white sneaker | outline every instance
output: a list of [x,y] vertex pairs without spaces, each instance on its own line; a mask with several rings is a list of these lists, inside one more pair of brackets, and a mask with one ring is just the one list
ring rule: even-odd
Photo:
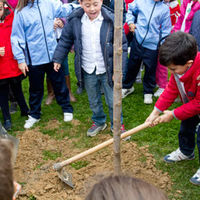
[[152,104],[153,102],[152,96],[154,95],[150,94],[144,94],[144,103],[147,104]]
[[134,92],[134,87],[133,87],[129,89],[122,89],[122,98],[124,98],[128,95]]
[[39,122],[40,119],[38,119],[34,118],[29,115],[28,116],[28,120],[25,121],[24,128],[27,129],[31,128],[35,123]]
[[64,113],[64,122],[68,122],[72,120],[73,118],[73,113]]
[[158,90],[154,93],[154,97],[158,97],[163,93],[164,89],[165,88],[158,88]]
[[193,160],[195,157],[193,152],[191,155],[187,156],[183,154],[180,150],[180,148],[178,148],[178,149],[169,154],[164,157],[164,161],[168,163],[179,162],[177,161],[188,160]]
[[196,185],[200,185],[200,167],[190,180],[191,183]]

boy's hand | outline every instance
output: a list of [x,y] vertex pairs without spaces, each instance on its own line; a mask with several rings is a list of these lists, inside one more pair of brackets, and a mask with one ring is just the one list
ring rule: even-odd
[[4,56],[5,54],[5,47],[0,47],[0,56]]
[[61,66],[62,65],[58,63],[54,63],[54,69],[57,73],[58,72]]
[[18,67],[22,72],[26,77],[26,72],[30,71],[29,70],[28,67],[26,63],[20,63],[19,65],[18,63]]
[[54,21],[54,29],[59,28],[57,27],[62,28],[64,27],[64,24],[62,20],[58,18],[57,17]]
[[158,117],[158,118],[154,120],[154,123],[153,121],[154,126],[160,123],[164,123],[169,122],[174,118],[173,113],[172,111],[167,110],[162,113],[164,114]]
[[135,31],[136,25],[134,24],[129,24],[129,28],[130,32],[134,33]]
[[146,118],[145,122],[150,122],[150,126],[149,124],[150,127],[155,126],[153,122],[159,117],[160,112],[158,110],[154,109],[147,119]]

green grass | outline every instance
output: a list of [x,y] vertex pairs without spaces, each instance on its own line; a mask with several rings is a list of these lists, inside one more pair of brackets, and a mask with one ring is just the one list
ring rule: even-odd
[[[171,123],[161,124],[155,127],[146,129],[133,135],[131,140],[138,143],[139,146],[149,145],[150,152],[153,154],[156,159],[156,165],[158,169],[169,173],[173,183],[172,188],[172,192],[169,192],[170,199],[195,200],[199,200],[200,188],[191,184],[189,180],[199,167],[198,161],[197,157],[194,161],[183,162],[175,164],[165,164],[162,160],[164,156],[174,150],[178,147],[178,133],[180,125],[180,121],[174,119]],[[51,106],[47,106],[42,102],[42,114],[40,122],[35,125],[39,127],[41,132],[59,140],[65,137],[76,138],[73,142],[74,147],[79,149],[92,147],[94,143],[98,141],[98,137],[90,138],[86,136],[86,131],[91,125],[91,118],[92,112],[90,111],[86,91],[81,95],[76,95],[76,79],[73,66],[74,55],[70,53],[69,59],[72,90],[77,99],[77,103],[72,103],[74,110],[74,118],[80,121],[81,123],[73,129],[73,125],[68,123],[63,123],[63,115],[60,107],[54,102]],[[143,100],[143,88],[141,84],[135,84],[135,92],[123,100],[123,110],[124,122],[126,129],[130,129],[143,123],[153,109],[154,105],[144,105]],[[16,131],[24,131],[23,127],[26,117],[20,117],[20,111],[12,115],[12,123],[13,127],[10,133],[16,135]],[[43,154],[43,159],[55,159],[62,155],[58,152],[53,152],[45,150]],[[53,130],[48,130],[44,127],[47,125],[48,121],[56,118],[61,124]],[[27,79],[23,81],[23,87],[25,96],[28,103],[28,81]],[[80,161],[71,165],[75,167],[83,167],[88,164]],[[105,105],[105,101],[103,99],[105,111],[108,117],[108,110]],[[47,94],[46,90],[45,88],[44,98],[45,100]],[[176,197],[177,191],[181,191],[178,197]],[[176,102],[173,107],[180,106]],[[141,157],[141,161],[145,162],[145,158]],[[108,134],[110,132],[105,130],[104,134]],[[33,200],[35,196],[29,198],[29,200]],[[0,115],[0,119],[2,120],[2,115]],[[39,164],[36,168],[40,168]]]
[[77,170],[87,166],[89,163],[88,161],[78,161],[74,163],[69,164],[71,165],[71,166]]
[[45,150],[43,152],[43,160],[57,160],[55,159],[62,156],[61,152],[57,152]]

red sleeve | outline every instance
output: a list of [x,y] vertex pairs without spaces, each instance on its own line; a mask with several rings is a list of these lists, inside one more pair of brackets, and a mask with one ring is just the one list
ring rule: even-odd
[[157,101],[155,105],[155,107],[161,111],[163,111],[169,108],[177,97],[179,93],[178,90],[173,74],[172,74],[169,81],[167,86],[164,91],[161,95]]

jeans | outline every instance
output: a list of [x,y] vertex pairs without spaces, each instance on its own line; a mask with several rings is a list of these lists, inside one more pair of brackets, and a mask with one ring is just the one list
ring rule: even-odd
[[197,144],[199,155],[199,162],[200,160],[200,127],[197,128],[198,123],[199,125],[200,120],[198,116],[193,116],[195,117],[189,118],[181,122],[181,125],[178,137],[179,137],[179,145],[180,149],[183,154],[188,156],[192,154],[194,152],[195,144],[195,135],[197,131]]
[[135,81],[138,73],[139,72],[142,61],[145,67],[145,72],[144,76],[143,81],[144,94],[153,94],[153,91],[156,85],[156,69],[157,63],[158,51],[156,50],[151,50],[143,47],[139,44],[138,43],[135,37],[134,36],[131,45],[131,50],[126,73],[125,77],[123,79],[123,88],[130,89]]
[[46,63],[48,64],[44,64],[36,66],[30,66],[29,64],[29,81],[30,85],[29,89],[30,99],[29,97],[30,111],[30,116],[34,117],[34,118],[38,119],[40,118],[41,110],[41,104],[43,96],[44,90],[44,79],[45,73],[46,71],[47,75],[51,82],[53,87],[57,103],[62,107],[63,112],[73,113],[73,109],[71,105],[70,106],[69,92],[66,86],[63,70],[62,66],[58,72],[56,72],[53,68],[53,63]]
[[[103,110],[103,106],[101,96],[101,87],[103,87],[106,103],[108,105],[109,111],[109,115],[111,123],[111,129],[113,126],[113,88],[110,87],[107,80],[107,76],[106,73],[102,74],[96,75],[96,70],[91,74],[86,73],[83,69],[83,73],[85,88],[87,92],[89,101],[90,107],[93,113],[92,118],[93,121],[97,126],[102,125],[106,122],[106,116]],[[121,116],[121,121],[123,120]]]

